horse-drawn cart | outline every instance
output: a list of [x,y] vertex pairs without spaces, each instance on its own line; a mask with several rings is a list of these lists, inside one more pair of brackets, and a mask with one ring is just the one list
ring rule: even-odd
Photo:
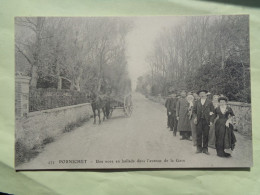
[[129,94],[125,96],[118,96],[111,98],[110,99],[110,112],[109,117],[111,117],[114,109],[122,109],[125,115],[125,116],[130,117],[132,113],[133,109],[132,96],[133,95]]
[[125,116],[130,117],[132,113],[133,109],[132,97],[131,94],[127,94],[129,95],[121,96],[112,96],[102,95],[104,96],[98,95],[93,95],[91,98],[91,103],[93,114],[94,120],[94,124],[96,124],[96,116],[98,116],[99,120],[99,124],[101,124],[101,119],[100,114],[102,110],[103,114],[103,120],[107,119],[111,117],[114,110],[115,109],[122,109],[125,115]]

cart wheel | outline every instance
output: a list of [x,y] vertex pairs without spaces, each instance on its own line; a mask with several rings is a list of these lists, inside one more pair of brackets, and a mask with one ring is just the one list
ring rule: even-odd
[[109,115],[109,118],[113,117],[112,116],[113,110],[115,109],[111,108]]
[[132,113],[132,109],[133,110],[131,105],[127,107],[126,110],[127,116],[130,117]]
[[130,117],[132,113],[133,108],[132,104],[131,95],[130,95],[124,98],[124,110],[125,116]]

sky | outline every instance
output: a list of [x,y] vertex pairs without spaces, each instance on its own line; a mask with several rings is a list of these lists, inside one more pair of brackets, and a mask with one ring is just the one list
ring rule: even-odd
[[132,85],[133,91],[136,86],[137,78],[142,75],[149,71],[149,67],[146,61],[146,56],[153,50],[153,46],[154,42],[159,35],[164,29],[175,25],[180,23],[183,19],[183,17],[177,16],[149,16],[145,17],[132,17],[134,24],[132,31],[130,31],[126,37],[127,47],[126,53],[128,61],[128,68],[130,76],[132,80]]

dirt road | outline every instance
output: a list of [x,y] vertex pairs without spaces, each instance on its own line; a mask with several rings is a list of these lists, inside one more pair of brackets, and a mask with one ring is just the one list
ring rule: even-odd
[[191,141],[185,140],[180,140],[179,133],[175,138],[166,126],[166,112],[164,106],[146,99],[143,95],[137,94],[133,94],[133,98],[134,110],[131,117],[124,117],[122,110],[115,110],[111,119],[107,120],[100,125],[93,125],[92,120],[86,123],[82,126],[68,133],[65,133],[54,142],[47,145],[42,152],[34,159],[27,163],[22,164],[18,169],[28,169],[39,168],[51,169],[74,168],[78,169],[83,168],[126,168],[155,168],[159,167],[163,168],[194,167],[238,167],[249,166],[252,155],[251,146],[251,141],[237,133],[236,132],[237,141],[237,145],[230,158],[226,159],[217,157],[215,150],[209,148],[210,155],[200,154],[195,153],[196,149]]

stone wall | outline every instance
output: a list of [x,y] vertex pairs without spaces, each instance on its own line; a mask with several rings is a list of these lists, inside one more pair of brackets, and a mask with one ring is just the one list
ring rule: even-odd
[[29,85],[30,77],[24,76],[20,76],[20,75],[15,77],[15,117],[17,118],[22,117],[27,115],[29,111],[29,100],[28,102],[29,96]]
[[244,103],[238,102],[229,102],[228,104],[232,109],[235,115],[235,119],[236,125],[235,123],[234,128],[238,130],[238,132],[244,135],[246,135],[250,137],[252,136],[252,121],[251,110],[251,104]]
[[[251,111],[251,104],[244,103],[240,102],[229,102],[228,104],[232,109],[235,115],[235,119],[236,125],[235,123],[234,127],[238,132],[251,138],[252,134],[252,130]],[[165,98],[160,96],[145,96],[149,99],[155,102],[157,102],[163,105],[164,107],[165,102]]]
[[92,114],[91,104],[87,103],[83,103],[85,104],[81,104],[70,106],[58,108],[46,110],[33,112],[29,112],[26,116],[16,119],[16,141],[18,140],[23,143],[24,147],[25,147],[29,150],[36,147],[41,145],[48,140],[52,140],[60,135],[65,132],[74,125],[76,125],[90,118]]

